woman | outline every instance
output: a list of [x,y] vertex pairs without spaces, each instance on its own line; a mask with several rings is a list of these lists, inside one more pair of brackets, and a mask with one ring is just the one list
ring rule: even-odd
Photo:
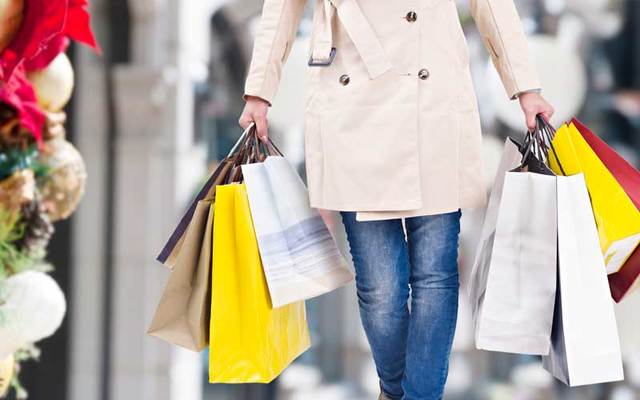
[[[305,145],[307,176],[312,207],[341,211],[356,270],[356,285],[361,318],[373,355],[380,382],[380,399],[441,399],[447,374],[449,356],[456,323],[458,295],[457,251],[461,208],[485,205],[485,189],[482,174],[480,120],[469,68],[468,50],[454,0],[314,0],[315,6],[308,73],[309,83],[305,113]],[[536,72],[528,56],[526,40],[513,0],[470,0],[470,10],[510,99],[519,99],[528,127],[533,130],[537,113],[549,119],[554,109],[542,98]],[[239,122],[242,128],[255,121],[259,137],[267,138],[267,111],[278,87],[282,65],[288,56],[306,0],[265,0],[245,89],[246,105]],[[407,304],[411,290],[411,310]]]

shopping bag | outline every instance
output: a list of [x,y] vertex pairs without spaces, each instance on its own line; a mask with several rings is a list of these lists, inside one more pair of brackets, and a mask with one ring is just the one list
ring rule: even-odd
[[[584,174],[599,235],[599,241],[604,258],[607,273],[613,273],[618,271],[640,242],[640,213],[632,201],[618,182],[585,140],[573,122],[569,124],[563,124],[557,131],[553,139],[553,144],[559,159],[565,171],[564,175]],[[562,174],[554,157],[550,161],[551,168],[557,173]]]
[[622,380],[623,376],[621,353],[612,300],[610,295],[596,227],[583,174],[557,178],[558,216],[558,288],[550,354],[543,357],[543,366],[566,385],[574,386]]
[[526,354],[549,354],[550,340],[556,284],[556,238],[557,234],[556,215],[556,189],[555,176],[546,174],[527,172],[523,165],[513,168],[523,157],[515,143],[507,140],[503,157],[494,185],[483,225],[482,234],[470,281],[470,295],[475,326],[476,347],[480,349]]
[[207,346],[209,332],[210,278],[213,223],[213,209],[210,201],[199,201],[194,210],[194,216],[185,236],[175,267],[171,271],[169,279],[161,298],[147,333],[173,344],[181,346],[198,352]]
[[629,257],[619,271],[608,275],[608,279],[612,298],[617,302],[621,301],[630,293],[640,287],[640,246],[638,246]]
[[[574,118],[572,121],[590,147],[621,186],[629,197],[637,209],[640,209],[640,172],[625,160],[581,122]],[[624,296],[640,286],[640,246],[637,246],[631,255],[626,261],[618,272],[608,275],[608,278],[612,296],[616,302],[620,302]]]
[[505,142],[503,153],[495,175],[494,181],[485,213],[481,231],[481,235],[479,239],[474,262],[470,276],[467,294],[471,305],[472,316],[477,316],[478,309],[486,288],[489,269],[488,269],[495,237],[495,229],[497,221],[500,202],[504,185],[505,173],[519,165],[522,158],[518,145],[514,140],[507,138]]
[[216,196],[213,242],[212,296],[211,307],[209,366],[209,382],[214,383],[228,383],[269,382],[281,373],[283,369],[310,346],[310,338],[306,320],[305,305],[302,301],[275,308],[271,308],[268,290],[262,267],[244,182],[218,186]]
[[[232,164],[232,160],[223,160],[205,183],[192,202],[178,224],[174,231],[156,259],[168,267],[173,268],[176,264],[180,252],[184,243],[185,236],[191,222],[196,218],[206,216],[205,214],[198,215],[195,211],[199,202],[205,199],[213,199],[215,195],[215,188],[227,175],[231,168]],[[200,224],[203,222],[195,220],[194,224]]]
[[247,190],[251,212],[261,258],[269,290],[272,306],[277,307],[294,302],[315,297],[336,289],[352,281],[353,275],[335,243],[328,229],[318,211],[310,207],[307,189],[301,179],[284,157],[278,156],[268,156],[264,162],[242,165],[242,171]]
[[[246,128],[233,147],[227,156],[221,161],[192,201],[183,216],[159,254],[156,258],[161,263],[170,268],[174,267],[179,256],[188,227],[196,215],[195,212],[198,202],[207,199],[214,200],[216,187],[221,184],[239,180],[240,177],[236,174],[236,170],[242,163],[247,161],[247,157],[255,144],[255,126],[252,124]],[[194,223],[201,223],[201,220]]]

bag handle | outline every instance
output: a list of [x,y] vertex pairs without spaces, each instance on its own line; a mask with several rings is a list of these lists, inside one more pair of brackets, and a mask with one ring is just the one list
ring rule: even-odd
[[565,176],[567,175],[558,156],[553,143],[553,138],[555,135],[556,129],[552,126],[550,122],[543,117],[541,113],[536,116],[536,122],[538,129],[542,134],[544,138],[548,141],[548,147],[546,147],[546,154],[548,159],[549,149],[550,149],[560,169],[561,173]]
[[234,145],[231,149],[226,158],[228,158],[237,153],[238,149],[244,146],[249,137],[251,130],[255,128],[255,123],[251,122],[248,127],[244,130]]
[[551,124],[539,113],[536,117],[536,127],[531,131],[527,131],[522,147],[523,151],[522,163],[525,163],[528,157],[533,156],[548,167],[549,165],[549,153],[552,153],[563,175],[566,175],[553,144],[553,137],[555,134],[555,130]]
[[[159,254],[156,259],[162,263],[166,263],[169,257],[185,232],[194,214],[198,202],[205,199],[213,199],[212,192],[216,185],[234,182],[242,179],[241,171],[239,166],[249,161],[248,149],[252,146],[251,138],[255,136],[255,124],[251,123],[242,133],[226,157],[222,159],[217,167],[194,198],[190,205]],[[283,155],[269,138],[266,146],[270,148],[269,154]]]
[[232,167],[229,170],[227,175],[221,184],[229,184],[233,182],[242,182],[243,178],[242,175],[241,166],[245,164],[255,163],[264,161],[269,156],[283,156],[282,152],[279,150],[270,137],[265,141],[258,138],[256,126],[253,122],[242,135],[246,137],[236,150],[235,156]]

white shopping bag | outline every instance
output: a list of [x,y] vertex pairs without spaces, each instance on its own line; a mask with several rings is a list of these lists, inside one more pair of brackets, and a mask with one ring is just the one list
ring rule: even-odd
[[496,174],[485,214],[476,256],[470,276],[468,288],[468,296],[470,300],[472,314],[475,318],[487,284],[489,260],[485,259],[491,257],[500,202],[503,190],[505,174],[519,165],[522,158],[517,146],[511,139],[507,138],[505,144],[502,157],[497,169]]
[[303,182],[284,157],[270,156],[262,163],[242,165],[242,171],[248,194],[251,212],[272,305],[276,307],[317,296],[334,290],[352,281],[353,274],[338,249],[330,233],[318,212],[309,206],[308,192]]
[[557,251],[556,176],[527,172],[510,172],[513,168],[519,165],[522,157],[516,145],[508,139],[503,157],[491,195],[483,226],[482,235],[471,276],[469,293],[474,317],[476,345],[478,349],[515,353],[544,355],[549,353],[556,285]]
[[600,249],[597,230],[583,174],[557,178],[558,212],[558,288],[553,330],[551,353],[543,358],[543,366],[566,385],[574,386],[623,380],[623,371],[619,340],[614,311],[603,258]]

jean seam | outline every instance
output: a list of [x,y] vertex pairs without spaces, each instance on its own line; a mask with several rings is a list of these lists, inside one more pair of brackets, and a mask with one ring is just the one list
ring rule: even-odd
[[[455,330],[457,322],[457,318],[452,321],[454,325],[453,329],[450,329],[450,333],[448,337],[447,343],[447,347],[449,350],[446,364],[441,372],[440,384],[440,388],[445,386],[448,373],[449,363],[450,358],[453,339],[455,335]],[[457,316],[458,310],[458,303],[459,299],[457,298],[455,309],[455,311],[453,314]]]
[[[450,331],[449,336],[447,342],[447,348],[449,349],[446,364],[441,372],[440,385],[443,389],[446,384],[447,377],[449,368],[449,362],[450,360],[452,343],[455,336],[456,327],[457,323],[457,319],[459,304],[459,297],[460,296],[456,295],[455,312],[452,314],[457,317],[452,319],[451,324],[453,324],[453,328]],[[461,234],[460,233],[460,223],[461,211],[460,208],[457,212],[458,216],[457,221],[457,235]],[[458,291],[460,284],[458,279],[456,291]],[[456,256],[456,268],[458,268],[458,260]]]

